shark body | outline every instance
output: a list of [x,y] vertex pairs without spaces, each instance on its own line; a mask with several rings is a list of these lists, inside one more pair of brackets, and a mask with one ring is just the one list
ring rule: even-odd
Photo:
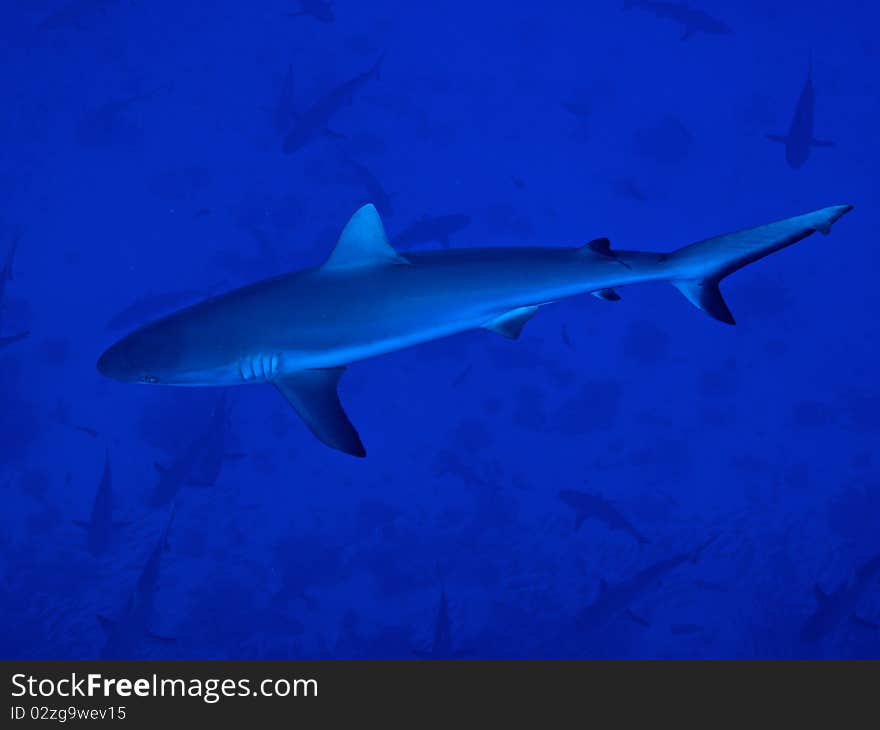
[[357,92],[372,78],[378,78],[384,57],[382,55],[370,69],[338,85],[301,114],[295,115],[293,126],[284,137],[283,150],[284,154],[292,154],[307,144],[311,139],[319,134],[325,134],[335,137],[342,136],[329,129],[328,125],[333,116],[344,106],[352,102]]
[[852,580],[842,582],[831,594],[827,593],[817,584],[814,589],[817,604],[816,609],[805,624],[801,633],[802,642],[810,644],[815,643],[827,636],[849,618],[855,623],[874,630],[880,629],[880,625],[859,617],[857,611],[862,598],[880,583],[880,553],[860,566]]
[[106,642],[101,653],[100,659],[129,659],[140,654],[141,645],[146,637],[161,643],[172,643],[172,639],[154,633],[152,627],[155,620],[155,601],[159,586],[162,555],[168,548],[168,539],[174,517],[173,505],[166,523],[156,545],[150,554],[140,574],[133,590],[119,615],[115,618],[99,615],[98,620],[106,635]]
[[112,475],[109,451],[105,458],[105,463],[101,479],[96,492],[90,517],[88,521],[74,520],[75,525],[82,528],[86,531],[87,546],[91,554],[96,557],[105,553],[112,544],[116,530],[127,525],[127,522],[113,521]]
[[623,514],[617,509],[612,501],[607,499],[600,494],[593,494],[572,490],[560,490],[559,499],[575,512],[575,530],[579,529],[585,520],[592,518],[603,524],[612,531],[622,531],[634,538],[640,546],[650,542],[645,536],[641,534]]
[[803,166],[809,158],[812,147],[834,147],[834,142],[827,140],[816,139],[814,135],[814,115],[815,97],[812,79],[812,55],[809,62],[807,77],[798,99],[789,129],[786,135],[769,134],[765,135],[769,140],[785,144],[786,161],[791,168],[797,169]]
[[599,593],[594,602],[584,609],[577,617],[577,628],[582,631],[601,631],[619,616],[626,615],[639,624],[644,626],[649,624],[631,612],[631,605],[678,568],[689,562],[696,563],[702,554],[716,540],[714,536],[690,552],[678,554],[650,565],[630,578],[612,586],[608,585],[604,580],[600,580]]
[[102,374],[120,381],[189,386],[222,386],[270,382],[282,393],[317,437],[328,445],[355,456],[365,456],[364,446],[338,400],[337,384],[347,364],[472,329],[485,328],[513,339],[541,306],[574,295],[592,292],[606,301],[618,298],[615,288],[647,281],[669,281],[696,306],[721,322],[735,323],[717,285],[722,278],[744,266],[819,231],[826,233],[852,206],[839,205],[692,244],[671,253],[612,250],[607,239],[597,239],[581,247],[516,247],[453,249],[400,254],[391,247],[374,206],[366,205],[353,215],[324,265],[265,280],[212,298],[140,328],[108,349],[96,364]]

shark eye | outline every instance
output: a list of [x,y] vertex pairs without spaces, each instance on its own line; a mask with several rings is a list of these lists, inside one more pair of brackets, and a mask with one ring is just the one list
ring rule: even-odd
[[145,383],[151,384],[155,384],[159,382],[158,378],[154,376],[150,375],[144,375],[140,377],[140,382]]

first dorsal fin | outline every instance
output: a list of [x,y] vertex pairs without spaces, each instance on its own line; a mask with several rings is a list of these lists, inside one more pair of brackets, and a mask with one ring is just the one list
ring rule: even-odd
[[397,253],[389,243],[380,217],[375,207],[369,203],[356,211],[344,228],[332,252],[321,269],[335,269],[392,264],[405,264],[410,263]]

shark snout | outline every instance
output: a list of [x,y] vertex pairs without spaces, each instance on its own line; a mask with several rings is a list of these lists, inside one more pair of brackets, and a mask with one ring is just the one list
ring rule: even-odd
[[124,382],[128,382],[134,380],[134,371],[127,356],[125,348],[121,346],[121,343],[117,343],[106,350],[99,358],[97,362],[97,370],[103,375],[109,378]]

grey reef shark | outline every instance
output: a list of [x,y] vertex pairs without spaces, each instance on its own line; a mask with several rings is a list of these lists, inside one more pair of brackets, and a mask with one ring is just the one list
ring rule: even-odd
[[347,364],[481,327],[514,340],[541,306],[575,295],[591,293],[604,300],[617,299],[616,288],[644,282],[670,282],[695,306],[722,323],[735,324],[719,289],[720,280],[743,267],[818,232],[829,233],[833,224],[853,206],[836,205],[764,225],[703,240],[668,253],[616,250],[603,237],[579,247],[514,247],[456,248],[400,253],[391,247],[376,208],[369,203],[356,211],[324,264],[264,280],[208,299],[139,328],[108,348],[96,364],[103,375],[123,382],[191,386],[221,386],[267,383],[278,389],[317,438],[329,446],[360,458],[367,454],[360,438],[341,405],[336,388]]
[[833,141],[814,138],[814,118],[815,96],[812,78],[812,54],[810,54],[807,77],[798,99],[789,129],[786,135],[770,134],[764,135],[770,140],[784,145],[786,161],[791,168],[797,169],[803,166],[809,158],[812,148],[829,148],[835,146]]

